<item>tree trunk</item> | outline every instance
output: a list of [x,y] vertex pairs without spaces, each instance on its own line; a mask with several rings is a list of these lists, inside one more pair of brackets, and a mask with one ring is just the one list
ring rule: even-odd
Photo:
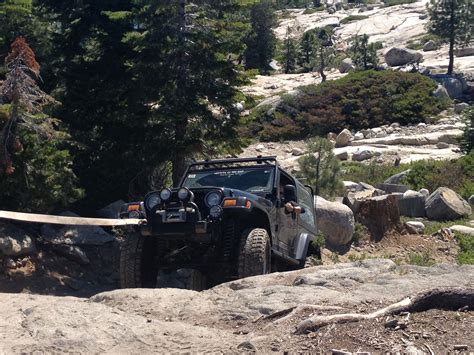
[[322,80],[322,82],[326,81],[326,76],[324,72],[325,65],[324,56],[323,44],[321,44],[320,51],[320,68],[319,72],[321,76]]
[[[186,113],[180,115],[176,119],[174,127],[174,132],[175,150],[172,162],[172,178],[174,187],[178,185],[184,173],[186,158],[186,150],[185,141],[187,129],[187,120]],[[186,95],[186,80],[187,72],[186,68],[185,51],[186,40],[185,36],[186,26],[186,0],[179,0],[179,8],[178,17],[179,15],[178,43],[179,49],[178,54],[179,65],[178,69],[177,92],[177,98],[178,106],[180,102],[184,103]],[[178,112],[178,107],[176,108],[176,112]]]
[[456,22],[455,13],[455,2],[456,1],[452,0],[450,2],[450,28],[449,49],[449,62],[447,75],[452,75],[453,71],[454,61],[454,55],[455,33],[455,20]]

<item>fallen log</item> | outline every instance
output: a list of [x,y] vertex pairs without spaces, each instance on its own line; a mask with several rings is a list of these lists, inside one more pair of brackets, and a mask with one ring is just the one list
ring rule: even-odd
[[474,309],[474,288],[462,289],[464,288],[438,288],[421,292],[388,306],[367,314],[351,313],[339,314],[323,316],[314,316],[306,319],[299,323],[294,334],[303,334],[318,330],[322,327],[332,324],[339,324],[356,322],[366,320],[371,320],[379,317],[396,314],[403,312],[422,312],[431,309],[439,309],[455,311],[462,308],[467,309]]

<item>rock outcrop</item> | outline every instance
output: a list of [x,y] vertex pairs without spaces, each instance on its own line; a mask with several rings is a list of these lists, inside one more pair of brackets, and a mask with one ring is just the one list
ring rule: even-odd
[[29,236],[27,232],[20,228],[12,224],[2,223],[0,226],[0,255],[11,256],[30,255],[36,252],[35,244],[33,238]]
[[346,58],[342,60],[340,66],[339,64],[339,69],[340,73],[347,73],[354,70],[355,68],[351,59],[350,58]]
[[426,199],[425,206],[426,214],[429,219],[436,220],[450,220],[457,219],[472,213],[471,207],[464,199],[451,189],[444,187],[440,187],[435,191]]
[[347,206],[343,204],[335,202],[330,202],[316,195],[315,200],[315,204],[317,224],[319,231],[323,234],[325,238],[331,245],[338,246],[347,244],[352,238],[355,228],[355,222],[352,210]]
[[413,217],[425,217],[426,213],[425,212],[425,204],[426,196],[419,192],[411,190],[407,190],[409,191],[404,192],[400,199],[398,200],[398,204],[400,215],[404,216]]
[[353,137],[351,133],[348,129],[344,129],[337,135],[336,140],[336,147],[343,147],[348,145],[350,141]]

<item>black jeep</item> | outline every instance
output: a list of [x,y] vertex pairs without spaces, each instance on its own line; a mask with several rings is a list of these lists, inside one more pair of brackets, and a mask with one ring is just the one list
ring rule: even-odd
[[148,193],[143,202],[126,204],[122,209],[121,218],[141,218],[145,222],[127,234],[121,250],[120,269],[121,287],[160,287],[159,279],[179,270],[193,270],[192,284],[186,286],[196,289],[205,287],[204,280],[210,286],[223,281],[295,268],[303,267],[311,241],[316,233],[313,191],[279,167],[275,156],[250,158],[199,161],[190,165],[177,188],[166,188]]

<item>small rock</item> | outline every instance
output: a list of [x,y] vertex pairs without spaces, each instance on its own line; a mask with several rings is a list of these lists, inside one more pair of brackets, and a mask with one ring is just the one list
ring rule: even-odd
[[296,147],[292,149],[292,155],[295,156],[300,156],[304,154],[305,152],[304,150]]
[[255,346],[249,341],[245,341],[241,343],[240,343],[237,348],[240,350],[253,352],[257,352],[257,350]]
[[420,14],[419,17],[419,19],[423,20],[428,18],[428,14]]
[[450,147],[448,143],[442,142],[438,142],[436,145],[437,148],[440,149],[446,149]]
[[418,191],[418,192],[426,197],[429,196],[430,193],[428,189],[424,188],[423,188]]
[[17,268],[17,264],[13,259],[9,258],[5,258],[4,261],[4,266],[9,269],[15,269]]
[[458,345],[454,345],[453,349],[456,351],[467,351],[468,349],[468,345],[466,345],[456,344]]
[[462,112],[468,108],[469,108],[469,104],[465,103],[466,102],[462,102],[454,105],[454,112],[458,114],[462,113]]
[[336,8],[334,7],[329,7],[327,10],[328,13],[330,14],[334,14],[336,12]]
[[348,351],[333,349],[332,348],[331,353],[333,355],[352,355],[352,353]]
[[355,68],[353,64],[352,59],[348,58],[346,58],[342,60],[340,66],[339,64],[339,69],[340,73],[347,73],[354,70]]
[[255,149],[258,152],[262,152],[266,151],[266,147],[262,144],[260,144],[256,146]]
[[438,84],[437,88],[433,91],[433,95],[436,97],[441,98],[449,98],[449,96],[448,92],[444,86],[440,84]]
[[396,122],[393,123],[389,126],[392,128],[399,128],[400,127],[400,123]]
[[337,158],[342,161],[347,161],[349,156],[347,151],[344,152],[343,152],[336,154],[336,158]]
[[34,254],[36,250],[34,240],[22,229],[14,225],[6,224],[2,224],[0,227],[0,251],[3,255],[10,256],[29,255]]
[[473,236],[474,238],[474,228],[462,225],[455,225],[448,228],[451,229],[449,230],[456,232],[471,236]]
[[384,56],[386,63],[390,66],[400,66],[404,65],[418,62],[422,61],[423,57],[421,53],[405,48],[393,47],[387,51]]
[[346,129],[343,129],[336,138],[336,147],[343,147],[348,145],[350,141],[353,137],[350,131]]
[[237,110],[235,111],[242,112],[243,112],[245,108],[244,109],[244,105],[241,102],[233,104],[233,107]]
[[425,226],[422,222],[416,221],[409,221],[405,223],[405,225],[409,231],[410,232],[414,234],[423,234],[425,230]]
[[354,136],[354,140],[360,140],[364,139],[364,134],[361,132],[357,132]]
[[423,46],[423,51],[432,51],[437,49],[437,43],[432,40],[428,40]]
[[386,322],[385,322],[384,326],[387,328],[395,328],[398,324],[398,320],[396,319],[391,319]]
[[327,139],[332,141],[336,141],[337,134],[332,132],[330,132],[329,134],[328,132]]
[[367,150],[362,150],[364,151],[359,151],[355,152],[352,156],[352,160],[355,161],[361,161],[366,160],[372,158],[373,155],[372,152],[371,152]]

